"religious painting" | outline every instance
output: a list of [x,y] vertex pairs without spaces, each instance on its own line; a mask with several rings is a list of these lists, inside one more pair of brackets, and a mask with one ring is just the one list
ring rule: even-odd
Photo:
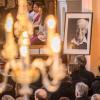
[[[32,37],[30,38],[31,46],[30,48],[32,49],[36,48],[35,49],[39,48],[39,49],[44,47],[45,46],[47,42],[47,38],[48,36],[46,27],[45,22],[45,20],[48,15],[48,14],[52,14],[55,15],[55,13],[54,13],[56,8],[51,11],[50,9],[52,9],[47,5],[53,4],[54,7],[55,3],[55,0],[35,0],[33,3],[33,11],[29,13],[29,19],[32,21],[34,29],[32,30],[34,30],[33,33]],[[34,12],[36,13],[33,13]]]
[[91,37],[92,23],[92,18],[93,14],[90,12],[85,12],[87,13],[83,12],[85,13],[66,13],[66,17],[65,20],[66,18],[65,26],[65,30],[64,45],[64,54],[90,54],[91,41]]

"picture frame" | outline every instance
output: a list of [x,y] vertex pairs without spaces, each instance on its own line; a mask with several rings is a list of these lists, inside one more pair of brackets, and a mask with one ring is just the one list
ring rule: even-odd
[[63,53],[66,54],[90,54],[91,44],[92,27],[92,25],[93,13],[91,12],[85,12],[69,13],[71,12],[65,14],[65,29],[64,44]]

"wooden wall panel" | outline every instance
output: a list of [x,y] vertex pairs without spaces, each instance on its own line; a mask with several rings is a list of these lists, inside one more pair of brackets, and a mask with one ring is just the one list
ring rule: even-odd
[[91,52],[91,69],[94,73],[98,74],[97,66],[100,65],[100,0],[93,0],[93,4],[92,2],[93,6],[92,4],[93,10],[93,25],[92,36],[92,40],[91,43],[92,41]]

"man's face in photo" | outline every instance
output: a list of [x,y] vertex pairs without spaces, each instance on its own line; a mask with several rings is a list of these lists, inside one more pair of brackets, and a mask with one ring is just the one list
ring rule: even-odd
[[82,42],[85,37],[85,36],[87,32],[87,22],[84,20],[80,19],[79,21],[78,19],[77,25],[75,38],[77,42],[80,42],[78,43]]
[[76,31],[76,37],[75,37],[78,42],[82,42],[84,38],[87,31],[87,29],[80,27],[79,25]]

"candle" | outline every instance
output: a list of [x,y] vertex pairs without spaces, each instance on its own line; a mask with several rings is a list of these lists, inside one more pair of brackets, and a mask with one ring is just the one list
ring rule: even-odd
[[13,18],[10,12],[7,16],[5,27],[6,32],[12,32],[13,30]]
[[53,52],[55,53],[59,53],[61,50],[61,45],[60,36],[57,34],[56,33],[52,40],[51,47]]
[[30,62],[29,57],[29,43],[30,45],[28,33],[25,31],[23,32],[21,33],[23,34],[21,34],[19,43],[20,47],[20,55],[26,65],[29,65]]
[[56,20],[54,16],[53,15],[49,15],[46,20],[47,29],[48,39],[47,37],[48,41],[47,39],[48,52],[51,56],[53,53],[51,46],[53,37],[55,36],[53,35],[57,32],[55,32],[56,30]]
[[[7,60],[11,60],[15,58],[16,56],[17,58],[18,53],[17,49],[18,50],[16,43],[14,39],[13,32],[13,18],[10,12],[7,16],[5,25],[6,37],[6,41],[3,49],[2,52],[3,57],[7,59]],[[13,52],[12,53],[12,51],[13,51]]]

